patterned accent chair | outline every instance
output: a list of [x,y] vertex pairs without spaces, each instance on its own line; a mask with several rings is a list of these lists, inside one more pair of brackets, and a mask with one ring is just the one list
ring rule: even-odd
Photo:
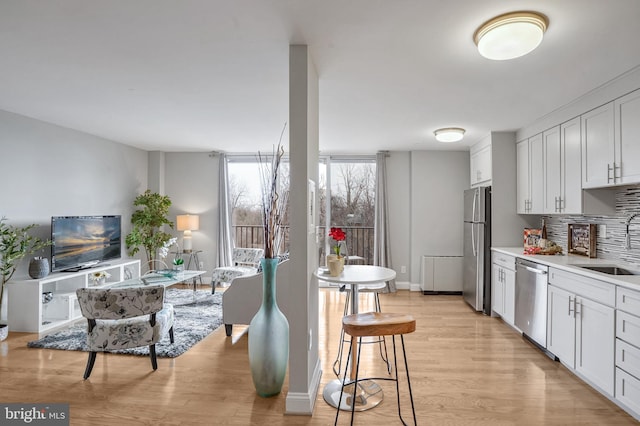
[[113,351],[144,346],[148,346],[153,370],[157,370],[157,362],[155,344],[169,332],[170,342],[174,343],[173,327],[174,321],[174,312],[172,304],[164,303],[165,287],[160,285],[146,287],[121,289],[97,288],[80,288],[76,290],[76,294],[82,314],[88,321],[87,342],[90,352],[84,376],[85,380],[89,377],[94,365],[97,352]]
[[234,248],[233,251],[232,258],[233,266],[224,266],[214,269],[212,273],[212,293],[215,293],[215,289],[218,284],[225,283],[230,283],[234,278],[246,275],[254,275],[258,270],[259,262],[263,255],[265,250],[258,248]]

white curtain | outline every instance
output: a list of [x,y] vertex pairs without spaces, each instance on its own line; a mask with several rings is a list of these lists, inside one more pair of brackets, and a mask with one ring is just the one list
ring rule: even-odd
[[[376,156],[376,181],[375,204],[374,239],[374,253],[373,264],[379,266],[391,268],[391,258],[389,236],[390,236],[388,220],[387,193],[387,181],[386,162],[387,152],[379,152]],[[386,292],[397,292],[395,280],[387,281]]]
[[218,255],[216,267],[221,266],[231,266],[232,261],[233,236],[231,222],[231,212],[229,196],[228,163],[226,154],[220,152],[219,157],[219,210]]

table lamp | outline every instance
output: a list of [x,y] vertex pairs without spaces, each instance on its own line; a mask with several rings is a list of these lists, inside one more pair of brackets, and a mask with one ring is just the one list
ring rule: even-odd
[[191,231],[198,230],[199,228],[199,215],[192,215],[187,214],[183,215],[177,215],[177,231],[184,231],[183,238],[183,252],[190,253],[192,250],[192,246]]

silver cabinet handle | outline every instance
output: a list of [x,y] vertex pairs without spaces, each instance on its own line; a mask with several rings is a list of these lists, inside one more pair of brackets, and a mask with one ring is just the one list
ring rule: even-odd
[[572,306],[575,301],[576,300],[571,297],[573,296],[569,296],[568,311],[568,315],[571,316],[574,311],[575,313],[575,308],[572,308]]
[[[613,169],[609,163],[607,165],[607,183],[610,183],[611,179],[612,180],[611,176],[611,172]],[[614,174],[614,179],[615,177],[615,172]]]
[[616,170],[620,170],[621,172],[621,165],[617,165],[617,164],[615,161],[613,164],[613,169],[614,173],[613,174],[613,179],[615,183],[617,179],[621,179],[621,173],[618,174],[617,175]]
[[582,308],[581,303],[582,302],[577,302],[577,298],[574,299],[575,303],[575,308],[574,306],[575,314],[574,316],[578,315],[577,316],[580,318],[582,318],[582,309],[578,310],[578,307]]

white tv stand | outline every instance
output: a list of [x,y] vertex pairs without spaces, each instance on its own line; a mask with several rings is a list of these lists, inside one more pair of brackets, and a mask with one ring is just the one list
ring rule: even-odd
[[[140,261],[136,259],[122,259],[74,272],[59,272],[53,273],[41,279],[29,280],[15,280],[7,283],[8,297],[7,316],[11,331],[20,332],[34,332],[41,333],[70,323],[82,317],[77,301],[75,289],[94,286],[93,282],[89,279],[89,275],[95,272],[105,271],[111,275],[103,286],[119,282],[129,278],[136,278],[140,276]],[[44,305],[42,296],[44,292],[53,292],[53,299]]]

